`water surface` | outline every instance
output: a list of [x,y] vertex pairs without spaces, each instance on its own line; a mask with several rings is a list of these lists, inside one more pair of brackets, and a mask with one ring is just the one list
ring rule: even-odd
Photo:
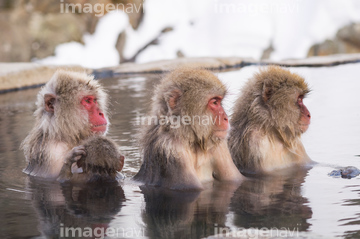
[[[52,182],[31,178],[21,172],[26,165],[23,153],[19,149],[19,145],[33,125],[36,95],[39,89],[33,89],[0,95],[0,237],[5,238],[56,238],[65,236],[65,230],[69,227],[78,228],[84,238],[90,238],[88,232],[94,233],[91,238],[98,237],[106,230],[110,233],[109,237],[130,238],[189,238],[216,237],[216,233],[229,233],[240,236],[270,235],[277,237],[333,238],[337,237],[360,238],[360,179],[356,178],[349,180],[338,178],[331,178],[327,174],[335,168],[352,165],[360,168],[360,101],[358,95],[360,88],[360,64],[350,64],[328,68],[291,68],[306,78],[312,90],[305,102],[312,114],[312,124],[303,138],[304,144],[310,157],[319,163],[312,168],[291,170],[276,176],[245,181],[240,187],[224,184],[207,185],[207,189],[201,192],[179,192],[139,186],[127,180],[118,186],[86,187],[61,186],[56,182]],[[139,132],[138,117],[145,115],[149,107],[153,87],[157,84],[161,75],[151,75],[100,80],[111,96],[112,111],[109,135],[121,146],[121,150],[126,154],[126,161],[123,172],[128,179],[135,175],[141,164],[136,136]],[[239,71],[219,73],[219,76],[229,89],[229,94],[225,102],[225,108],[231,113],[233,103],[242,85],[259,68],[255,67],[246,67]]]

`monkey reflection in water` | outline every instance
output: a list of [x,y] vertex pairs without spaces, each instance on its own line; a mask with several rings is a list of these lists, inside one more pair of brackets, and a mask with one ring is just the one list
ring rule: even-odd
[[[41,235],[47,238],[84,238],[75,231],[75,237],[72,237],[72,231],[68,231],[68,228],[79,228],[84,232],[85,228],[90,228],[93,230],[98,227],[100,232],[103,228],[104,232],[109,224],[121,209],[126,199],[123,189],[118,183],[94,184],[86,184],[79,186],[72,184],[61,184],[51,181],[46,181],[40,178],[30,176],[28,186],[32,193],[31,198],[33,206],[39,218],[39,224],[38,228]],[[67,233],[70,236],[66,237]]]
[[254,177],[250,180],[245,181],[236,191],[231,200],[230,209],[234,215],[234,219],[233,223],[236,227],[247,228],[265,228],[269,229],[273,228],[273,237],[277,237],[276,233],[280,233],[275,229],[282,230],[285,228],[296,237],[297,233],[308,230],[311,225],[308,220],[312,218],[312,211],[307,198],[303,196],[303,185],[306,177],[311,167],[294,167],[281,170],[278,170],[276,174]]
[[146,224],[145,231],[147,237],[156,239],[161,238],[168,239],[175,238],[202,238],[214,235],[217,227],[225,227],[225,225],[229,211],[229,204],[232,196],[238,185],[214,181],[216,182],[208,182],[213,186],[208,188],[205,184],[205,189],[201,191],[186,191],[172,190],[161,187],[156,187],[145,185],[140,186],[141,192],[144,194],[145,206],[142,213],[143,222]]

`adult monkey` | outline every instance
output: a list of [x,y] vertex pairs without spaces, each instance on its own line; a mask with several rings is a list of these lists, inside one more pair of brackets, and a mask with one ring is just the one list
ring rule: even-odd
[[24,151],[28,165],[23,171],[28,174],[48,178],[57,178],[65,161],[75,158],[78,159],[87,152],[74,146],[79,146],[79,142],[88,138],[93,135],[102,135],[106,134],[108,124],[107,113],[108,98],[102,86],[90,76],[84,73],[80,73],[58,70],[38,94],[37,99],[37,109],[34,114],[36,118],[35,125],[23,142],[21,147]]
[[277,66],[271,66],[255,74],[247,83],[243,88],[240,96],[235,104],[231,122],[232,127],[230,132],[229,143],[230,152],[236,165],[242,172],[253,173],[267,173],[277,169],[283,168],[297,164],[305,164],[311,161],[306,152],[301,140],[301,136],[309,127],[311,115],[307,108],[303,103],[303,99],[309,91],[308,85],[302,77],[289,71]]
[[229,125],[227,116],[221,104],[226,92],[226,88],[215,75],[206,70],[181,68],[173,71],[161,80],[155,91],[152,101],[151,121],[145,130],[141,140],[141,146],[143,153],[143,162],[139,172],[134,179],[149,185],[158,186],[178,190],[198,190],[203,188],[203,182],[212,180],[240,182],[243,178],[233,163],[228,148],[226,138]]

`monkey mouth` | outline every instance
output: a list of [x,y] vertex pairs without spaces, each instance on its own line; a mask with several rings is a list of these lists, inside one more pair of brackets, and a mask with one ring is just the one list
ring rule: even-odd
[[93,125],[92,127],[92,131],[99,132],[105,132],[107,128],[107,124],[101,124],[97,125]]
[[309,127],[310,123],[308,124],[300,124],[300,128],[303,133],[306,132]]
[[93,127],[97,127],[106,126],[108,124],[102,124],[98,125],[93,125]]

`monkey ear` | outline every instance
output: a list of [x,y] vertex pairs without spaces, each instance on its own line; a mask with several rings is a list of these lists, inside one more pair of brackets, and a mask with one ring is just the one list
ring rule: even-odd
[[119,173],[122,169],[124,165],[124,163],[125,157],[121,155],[119,159],[120,161],[120,163],[116,169],[116,171],[119,171]]
[[54,113],[54,109],[55,99],[56,99],[55,95],[51,94],[45,94],[44,96],[45,110],[50,113]]
[[273,94],[273,90],[272,87],[265,84],[263,86],[262,96],[265,103],[267,103],[269,99],[270,99]]
[[174,91],[173,89],[169,95],[168,101],[168,105],[171,110],[174,110],[176,107],[178,103],[179,99],[181,95],[181,94],[180,90],[176,89]]

